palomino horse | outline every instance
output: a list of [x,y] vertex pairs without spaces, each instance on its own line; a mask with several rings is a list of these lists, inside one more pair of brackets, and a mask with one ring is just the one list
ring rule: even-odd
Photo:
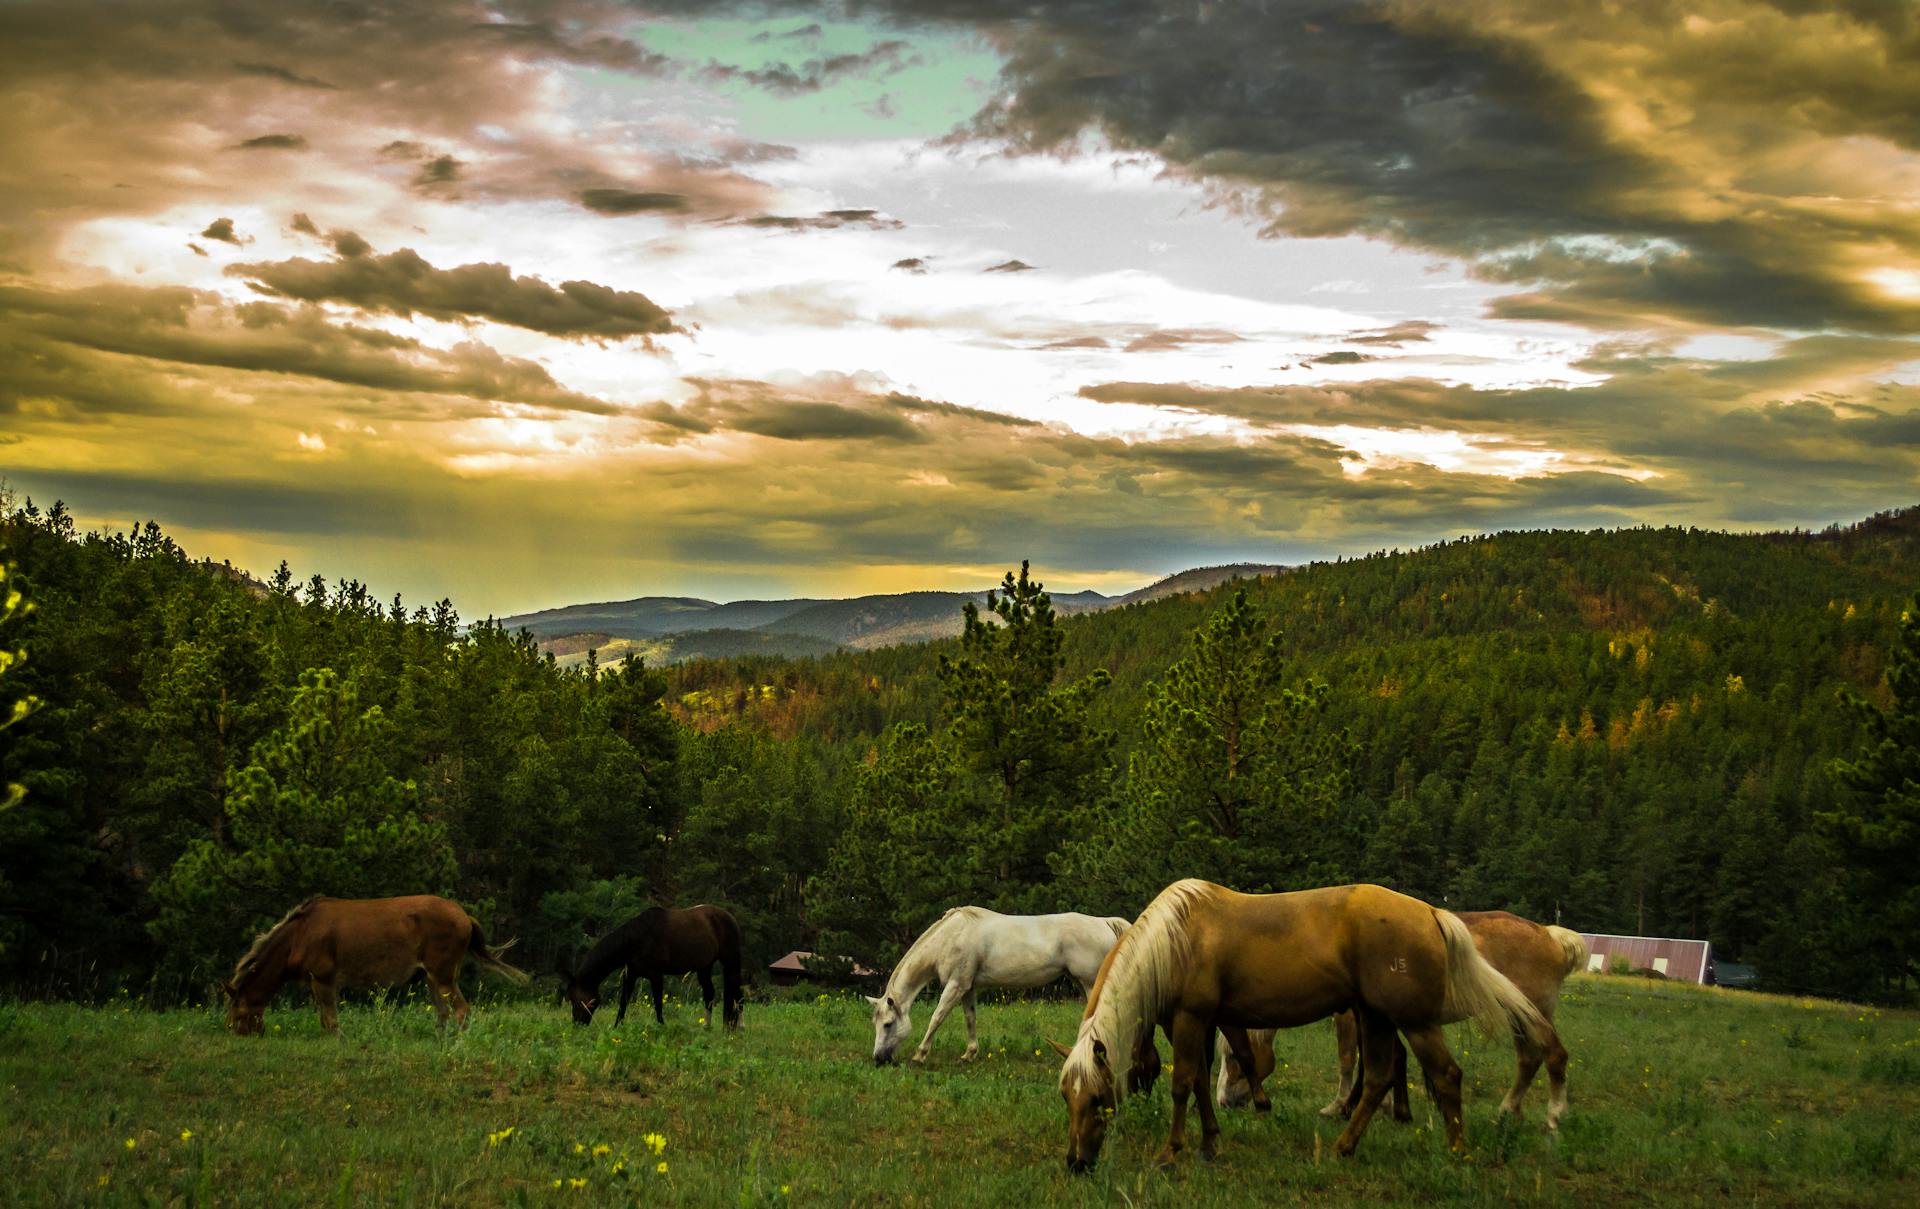
[[[1459,912],[1483,957],[1515,983],[1551,1025],[1563,979],[1586,964],[1587,948],[1580,934],[1556,925],[1541,925],[1506,912]],[[1566,1075],[1568,1056],[1556,1030],[1549,1029],[1543,1043],[1537,1043],[1521,1031],[1514,1034],[1518,1068],[1515,1082],[1502,1103],[1501,1110],[1519,1116],[1525,1094],[1543,1061],[1547,1068],[1550,1082],[1547,1128],[1554,1131],[1567,1106]],[[1244,1103],[1273,1069],[1273,1029],[1249,1031],[1255,1078],[1250,1082],[1230,1053],[1224,1053],[1217,1092],[1218,1104],[1231,1107]],[[1331,1117],[1349,1117],[1358,1099],[1359,1032],[1352,1012],[1335,1016],[1341,1078],[1339,1090],[1320,1114]],[[1392,1116],[1401,1122],[1410,1119],[1404,1052],[1396,1038]]]
[[257,937],[223,988],[228,1000],[226,1025],[239,1036],[262,1034],[264,1008],[283,984],[303,978],[309,982],[324,1030],[337,1030],[337,997],[340,986],[379,987],[400,983],[421,969],[432,988],[440,1028],[444,1030],[449,1010],[465,1028],[470,1009],[456,984],[461,961],[470,954],[479,965],[521,984],[528,976],[498,958],[511,941],[490,952],[480,926],[459,905],[437,896],[420,895],[381,899],[356,900],[313,897],[292,910],[277,925]]
[[963,1008],[969,1040],[961,1059],[970,1061],[978,1052],[974,996],[977,987],[1028,988],[1043,986],[1066,974],[1076,979],[1084,993],[1091,989],[1103,958],[1128,926],[1126,919],[1070,913],[1009,917],[975,905],[950,908],[915,941],[893,970],[882,997],[870,997],[875,1034],[873,1058],[877,1065],[889,1064],[901,1043],[911,1034],[911,1006],[928,984],[938,979],[944,987],[913,1061],[925,1062],[934,1036],[956,1003]]
[[695,973],[702,988],[706,1019],[710,1019],[714,993],[710,969],[718,961],[723,979],[725,1023],[730,1029],[739,1027],[742,1001],[741,931],[733,916],[720,907],[701,905],[685,909],[650,907],[610,932],[593,946],[567,978],[567,994],[576,1024],[588,1024],[599,1003],[599,988],[613,968],[624,967],[615,1025],[622,1023],[640,976],[648,979],[656,1021],[663,1023],[664,976]]
[[[1546,1024],[1527,997],[1480,956],[1465,925],[1450,913],[1375,885],[1355,885],[1267,895],[1245,895],[1199,880],[1183,880],[1162,891],[1106,956],[1073,1047],[1066,1050],[1059,1084],[1069,1115],[1068,1168],[1086,1172],[1095,1161],[1143,1032],[1157,1022],[1174,1039],[1173,1112],[1170,1137],[1158,1161],[1170,1164],[1184,1147],[1186,1100],[1199,1089],[1203,1155],[1217,1151],[1218,1126],[1212,1101],[1203,1091],[1217,1025],[1244,1051],[1244,1028],[1299,1026],[1349,1008],[1356,1010],[1364,1040],[1365,1093],[1335,1145],[1336,1155],[1351,1155],[1391,1081],[1389,1043],[1396,1028],[1406,1033],[1435,1090],[1453,1150],[1465,1151],[1460,1108],[1461,1073],[1446,1046],[1441,1024],[1469,1018],[1498,1031],[1518,1028],[1540,1037]],[[1253,1068],[1251,1053],[1238,1053],[1243,1065]]]

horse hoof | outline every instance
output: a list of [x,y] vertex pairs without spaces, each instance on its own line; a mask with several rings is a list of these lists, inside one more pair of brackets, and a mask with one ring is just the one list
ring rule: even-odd
[[1254,1103],[1253,1108],[1256,1113],[1270,1113],[1272,1110],[1271,1102],[1265,1100]]

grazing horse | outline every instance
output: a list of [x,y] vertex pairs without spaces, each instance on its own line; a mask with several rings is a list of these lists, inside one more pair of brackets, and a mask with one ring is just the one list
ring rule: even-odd
[[650,907],[613,930],[594,945],[571,972],[563,971],[568,981],[567,995],[576,1024],[588,1024],[599,1002],[599,988],[615,967],[624,967],[615,1026],[623,1021],[639,977],[647,978],[657,1022],[663,1023],[664,978],[668,975],[696,974],[702,989],[707,1020],[711,1018],[714,991],[710,969],[718,961],[723,979],[725,1023],[728,1028],[739,1028],[742,1002],[742,948],[740,927],[730,913],[716,906],[701,905],[685,909]]
[[[1587,948],[1579,933],[1554,925],[1541,925],[1506,912],[1459,912],[1481,954],[1523,992],[1551,1026],[1563,979],[1586,964]],[[1525,1094],[1543,1061],[1547,1068],[1550,1082],[1547,1128],[1555,1131],[1567,1105],[1566,1084],[1567,1053],[1556,1030],[1550,1028],[1541,1043],[1516,1030],[1514,1038],[1518,1068],[1515,1082],[1502,1103],[1501,1110],[1519,1116]],[[1273,1029],[1249,1031],[1255,1078],[1250,1082],[1230,1052],[1224,1055],[1217,1091],[1218,1104],[1229,1107],[1244,1103],[1273,1069]],[[1341,1083],[1332,1101],[1319,1111],[1326,1117],[1348,1117],[1357,1103],[1361,1085],[1356,1077],[1360,1046],[1357,1022],[1350,1011],[1335,1016]],[[1395,1120],[1410,1120],[1404,1052],[1395,1038],[1393,1112]]]
[[1253,1068],[1243,1029],[1299,1026],[1350,1008],[1358,1013],[1365,1063],[1365,1092],[1334,1147],[1337,1155],[1351,1155],[1391,1081],[1390,1041],[1395,1028],[1405,1032],[1436,1091],[1452,1150],[1465,1151],[1460,1108],[1461,1073],[1446,1046],[1441,1024],[1471,1018],[1490,1030],[1522,1029],[1539,1038],[1546,1024],[1524,994],[1480,956],[1465,925],[1453,914],[1378,886],[1354,885],[1268,895],[1244,895],[1200,880],[1183,880],[1162,891],[1105,957],[1074,1044],[1065,1054],[1059,1085],[1069,1117],[1067,1168],[1082,1173],[1094,1164],[1144,1030],[1157,1023],[1174,1039],[1173,1112],[1170,1138],[1157,1161],[1170,1165],[1184,1147],[1187,1099],[1198,1089],[1204,1156],[1217,1152],[1218,1127],[1212,1101],[1203,1091],[1216,1027],[1226,1027],[1244,1065]]
[[975,905],[950,908],[914,942],[893,970],[882,996],[869,997],[875,1033],[873,1059],[878,1066],[891,1062],[898,1047],[912,1033],[911,1006],[928,984],[937,980],[943,984],[941,995],[912,1061],[925,1062],[934,1035],[956,1004],[962,1006],[969,1039],[961,1060],[972,1060],[978,1053],[974,993],[979,986],[1026,989],[1043,986],[1066,974],[1076,979],[1085,994],[1092,986],[1103,959],[1128,926],[1126,919],[1070,913],[1011,917]]
[[293,909],[278,924],[258,936],[222,988],[228,1001],[226,1026],[239,1036],[262,1034],[264,1009],[281,986],[294,980],[307,979],[325,1031],[337,1031],[337,997],[340,986],[381,987],[403,982],[417,970],[424,971],[432,991],[440,1029],[444,1030],[450,1010],[463,1029],[469,1020],[469,1007],[456,984],[461,961],[470,954],[479,965],[520,984],[529,976],[499,959],[512,940],[490,951],[480,926],[459,905],[437,896],[417,896],[360,900],[312,897]]

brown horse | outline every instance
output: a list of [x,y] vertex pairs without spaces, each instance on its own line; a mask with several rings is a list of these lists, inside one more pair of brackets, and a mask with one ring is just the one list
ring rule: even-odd
[[588,1024],[599,1002],[599,988],[613,968],[625,966],[615,1024],[622,1022],[640,976],[649,980],[656,1020],[663,1023],[664,976],[691,973],[698,975],[709,1020],[714,996],[710,969],[718,961],[723,976],[725,1023],[730,1029],[739,1027],[741,1010],[741,931],[733,916],[722,908],[703,905],[686,909],[648,908],[598,941],[573,971],[564,971],[575,1023]]
[[264,1009],[283,984],[303,979],[309,982],[324,1030],[337,1030],[337,997],[340,986],[383,987],[405,981],[417,970],[423,970],[432,989],[440,1027],[443,1031],[450,1011],[465,1028],[470,1010],[456,983],[462,960],[470,954],[478,964],[518,983],[527,982],[527,975],[498,959],[511,941],[490,952],[480,926],[459,905],[440,897],[420,895],[366,900],[312,897],[288,913],[277,925],[258,936],[223,987],[228,1003],[226,1026],[240,1036],[262,1034]]
[[[1356,1010],[1365,1042],[1365,1092],[1334,1147],[1338,1155],[1351,1155],[1390,1083],[1392,1066],[1387,1044],[1396,1028],[1405,1032],[1437,1093],[1452,1149],[1463,1152],[1459,1069],[1447,1048],[1440,1025],[1468,1017],[1493,1030],[1521,1029],[1540,1036],[1546,1024],[1524,994],[1480,956],[1466,927],[1453,914],[1378,886],[1356,885],[1268,895],[1245,895],[1205,882],[1186,879],[1163,890],[1108,953],[1089,999],[1076,1043],[1065,1055],[1059,1084],[1069,1115],[1068,1168],[1081,1173],[1094,1164],[1144,1031],[1157,1022],[1174,1039],[1173,1113],[1170,1137],[1158,1161],[1170,1164],[1184,1147],[1186,1100],[1205,1083],[1216,1026],[1227,1028],[1245,1066],[1253,1066],[1242,1029],[1297,1026],[1349,1009]],[[1219,1131],[1212,1102],[1203,1092],[1199,1098],[1203,1155],[1214,1155]]]
[[[1561,986],[1567,975],[1585,966],[1587,945],[1578,933],[1555,925],[1541,925],[1506,912],[1459,912],[1481,954],[1523,992],[1551,1025]],[[1566,1075],[1568,1056],[1556,1030],[1550,1028],[1541,1042],[1517,1030],[1514,1039],[1518,1067],[1515,1081],[1500,1108],[1518,1117],[1525,1094],[1543,1062],[1548,1069],[1550,1085],[1547,1127],[1554,1131],[1567,1106]],[[1250,1082],[1230,1051],[1223,1056],[1217,1101],[1223,1106],[1237,1106],[1252,1097],[1263,1101],[1259,1085],[1273,1071],[1273,1029],[1249,1031],[1255,1078]],[[1341,1081],[1333,1100],[1320,1111],[1324,1117],[1349,1117],[1359,1098],[1359,1029],[1352,1012],[1335,1016]],[[1410,1120],[1404,1050],[1394,1039],[1393,1117],[1402,1121]]]

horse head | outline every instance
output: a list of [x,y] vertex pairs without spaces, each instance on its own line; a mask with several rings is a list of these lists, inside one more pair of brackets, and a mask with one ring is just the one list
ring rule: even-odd
[[227,1004],[225,1026],[237,1036],[258,1036],[264,1034],[264,1014],[265,1000],[245,993],[236,981],[222,982],[221,988]]
[[1069,1127],[1066,1166],[1071,1173],[1080,1174],[1090,1171],[1097,1159],[1109,1121],[1117,1107],[1118,1094],[1105,1043],[1088,1035],[1071,1048],[1049,1039],[1049,1043],[1065,1060],[1060,1077],[1060,1092],[1067,1106]]
[[866,997],[871,1005],[875,1034],[873,1058],[876,1065],[886,1065],[891,1062],[899,1046],[911,1034],[910,1003],[902,1008],[890,994],[879,997]]

